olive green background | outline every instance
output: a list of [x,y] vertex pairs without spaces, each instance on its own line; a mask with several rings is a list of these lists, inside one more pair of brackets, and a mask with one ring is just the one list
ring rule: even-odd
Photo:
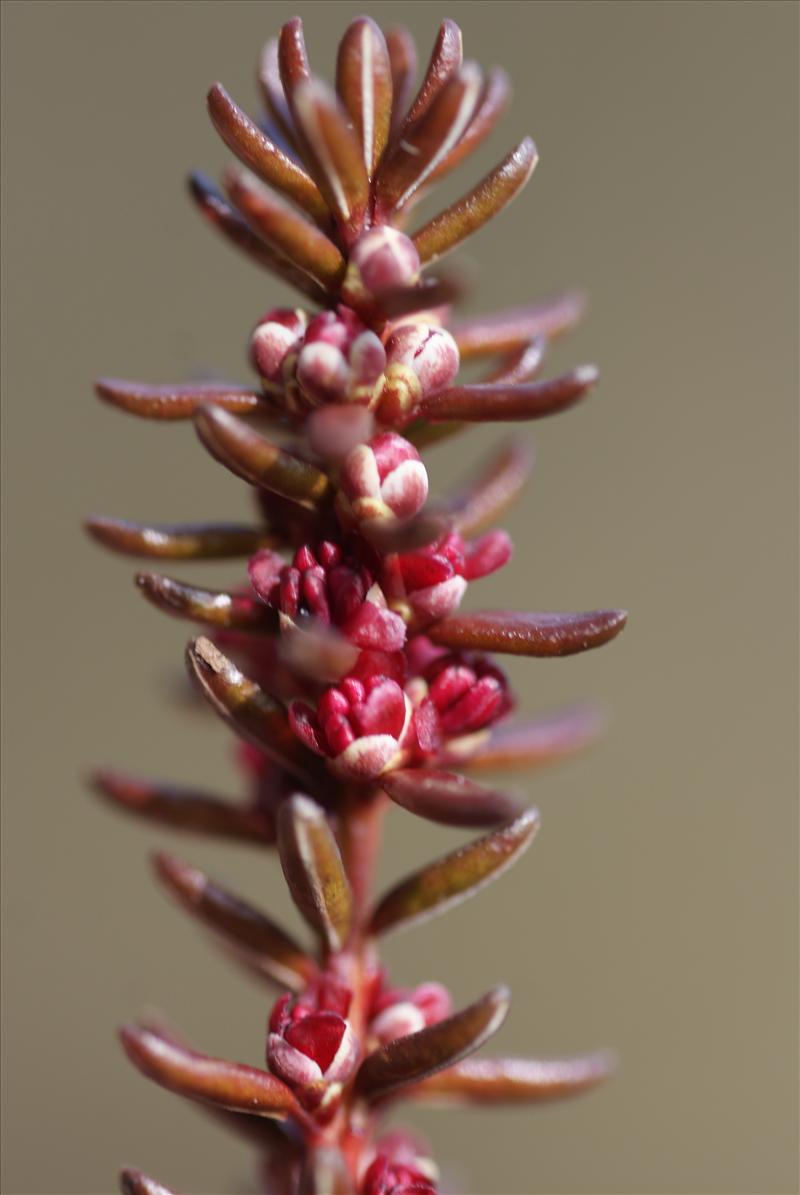
[[[539,463],[527,497],[506,520],[518,547],[512,566],[470,593],[472,604],[571,610],[622,604],[632,611],[626,634],[602,651],[564,661],[514,661],[510,669],[525,709],[541,710],[587,696],[610,715],[604,743],[580,759],[524,780],[544,816],[542,833],[524,862],[471,904],[386,945],[392,975],[401,983],[441,977],[464,1003],[498,980],[512,984],[515,1003],[493,1049],[549,1055],[616,1046],[622,1067],[608,1088],[579,1101],[529,1111],[414,1114],[454,1176],[450,1190],[506,1195],[536,1192],[768,1193],[797,1191],[796,392],[797,332],[797,8],[791,3],[374,3],[370,11],[385,25],[408,22],[426,57],[441,15],[462,23],[467,55],[506,65],[515,86],[514,107],[489,147],[439,193],[450,198],[529,130],[542,157],[525,195],[462,253],[475,277],[474,310],[512,304],[579,283],[592,295],[586,324],[553,353],[552,370],[593,359],[603,367],[601,388],[579,411],[512,432],[536,443]],[[155,1004],[205,1050],[260,1064],[270,995],[233,970],[153,886],[146,856],[165,844],[296,926],[275,860],[246,849],[172,838],[107,811],[86,792],[82,777],[95,762],[235,791],[230,739],[218,722],[177,699],[187,628],[147,608],[131,585],[132,562],[107,557],[82,537],[79,520],[89,511],[153,520],[241,516],[248,508],[241,485],[202,452],[189,426],[140,423],[94,402],[90,380],[99,373],[174,381],[206,368],[246,378],[242,346],[257,315],[289,294],[217,240],[188,205],[181,179],[189,166],[219,170],[227,156],[204,116],[204,90],[217,77],[252,108],[257,48],[296,7],[285,3],[7,2],[3,7],[5,572],[4,935],[5,1193],[108,1193],[120,1163],[137,1164],[178,1190],[202,1195],[255,1189],[248,1153],[190,1107],[146,1083],[121,1057],[114,1026]],[[398,812],[391,815],[383,875],[396,876],[460,839]],[[330,73],[336,36],[361,5],[301,2],[314,64]],[[503,430],[487,427],[429,456],[435,487],[464,474]],[[219,583],[237,570],[196,565],[175,572]]]

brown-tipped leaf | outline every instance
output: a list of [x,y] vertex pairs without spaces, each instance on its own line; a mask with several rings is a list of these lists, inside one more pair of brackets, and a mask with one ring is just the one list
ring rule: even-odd
[[480,475],[464,487],[462,491],[448,501],[448,509],[452,512],[455,528],[463,534],[469,536],[496,520],[520,494],[531,472],[534,456],[524,441],[512,440],[503,446]]
[[248,557],[263,547],[274,547],[277,542],[277,538],[263,528],[245,524],[228,523],[168,524],[149,525],[95,515],[86,521],[86,529],[93,538],[107,548],[125,555],[172,560],[207,559],[219,559],[231,557]]
[[328,215],[327,206],[317,186],[308,174],[265,135],[258,127],[236,104],[221,84],[215,83],[210,90],[207,99],[210,115],[216,129],[230,150],[264,182],[268,184],[298,205],[316,222],[326,222]]
[[191,642],[187,649],[187,664],[190,675],[212,708],[239,734],[262,749],[270,758],[304,783],[321,782],[325,774],[321,761],[302,745],[292,732],[285,710],[258,685],[247,677],[208,639],[201,637]]
[[177,617],[228,630],[271,632],[277,630],[277,618],[274,611],[262,602],[248,595],[199,588],[155,573],[141,572],[135,575],[136,585],[149,602],[161,610]]
[[101,378],[95,384],[96,395],[111,405],[140,417],[161,420],[178,420],[190,418],[201,405],[211,405],[241,414],[260,412],[270,414],[264,399],[251,388],[219,383],[193,383],[170,385],[154,385],[113,378]]
[[377,934],[408,927],[443,911],[475,893],[487,883],[501,875],[529,846],[539,825],[539,811],[529,809],[513,821],[435,861],[400,882],[381,899],[371,918],[370,931]]
[[186,911],[239,950],[243,950],[263,973],[292,990],[301,990],[313,977],[316,970],[314,963],[294,940],[261,912],[217,885],[201,872],[164,853],[158,853],[154,858],[155,871],[161,881]]
[[195,426],[202,443],[217,460],[249,483],[263,487],[287,499],[308,505],[315,505],[327,496],[331,488],[329,477],[313,465],[290,454],[240,419],[216,408],[204,406],[195,415]]
[[352,896],[337,843],[323,810],[307,797],[296,794],[281,805],[278,820],[278,844],[282,868],[295,904],[308,922],[320,935],[330,951],[335,952],[343,947],[349,934],[352,917]]
[[273,819],[258,809],[244,807],[189,787],[135,777],[100,769],[92,777],[93,786],[104,799],[115,807],[165,826],[179,830],[232,840],[262,844],[275,840]]
[[522,421],[545,417],[569,408],[585,396],[598,381],[598,371],[593,365],[584,365],[554,379],[518,384],[502,382],[484,383],[454,387],[424,398],[414,410],[414,416],[432,420],[460,420],[468,422],[503,421]]
[[260,183],[244,171],[233,168],[226,172],[224,180],[229,197],[253,230],[274,250],[324,289],[336,287],[344,274],[344,258],[335,244],[314,224],[270,192]]
[[593,1088],[606,1079],[614,1069],[614,1059],[609,1053],[598,1053],[589,1056],[558,1060],[508,1059],[468,1059],[425,1080],[414,1090],[407,1093],[408,1097],[444,1106],[455,1104],[482,1105],[526,1105],[556,1100],[580,1094]]
[[468,194],[435,217],[412,236],[423,264],[433,261],[452,249],[467,237],[478,230],[512,200],[529,179],[537,160],[536,148],[530,138],[526,138]]
[[620,610],[598,610],[585,613],[536,613],[505,611],[481,611],[441,619],[428,633],[435,644],[459,650],[475,650],[536,657],[548,657],[570,655],[603,645],[618,635],[627,623],[627,612]]
[[537,337],[553,338],[572,328],[581,317],[585,304],[583,296],[576,291],[553,296],[539,303],[457,321],[450,329],[458,345],[462,360],[512,351]]
[[194,172],[189,179],[190,194],[204,217],[220,232],[223,237],[242,251],[253,261],[297,289],[313,302],[323,305],[328,301],[328,291],[305,272],[289,261],[286,256],[276,251],[251,229],[245,221],[230,205],[212,182],[199,172]]
[[370,18],[361,16],[351,22],[339,44],[336,79],[337,90],[357,137],[368,176],[372,178],[388,140],[392,103],[392,72],[387,45],[379,26]]
[[176,1195],[175,1192],[149,1177],[139,1170],[130,1168],[126,1168],[119,1174],[121,1195]]
[[518,815],[522,809],[519,799],[507,793],[488,789],[458,774],[429,769],[400,769],[388,773],[379,779],[380,784],[394,802],[414,814],[443,825],[476,828],[495,826]]
[[207,1056],[180,1045],[148,1030],[133,1026],[124,1026],[119,1034],[127,1056],[143,1074],[176,1094],[232,1110],[281,1119],[297,1109],[296,1102],[288,1087],[268,1073],[249,1066]]
[[497,1031],[505,1019],[510,1001],[510,993],[506,987],[496,987],[467,1008],[440,1022],[415,1033],[393,1040],[367,1057],[358,1072],[356,1086],[359,1093],[371,1100],[380,1099],[399,1088],[407,1086],[452,1065],[478,1049]]
[[468,769],[518,769],[544,765],[574,754],[594,742],[600,733],[602,720],[598,712],[589,707],[579,706],[558,711],[548,716],[519,721],[501,722],[492,728],[488,740],[467,758],[457,762]]

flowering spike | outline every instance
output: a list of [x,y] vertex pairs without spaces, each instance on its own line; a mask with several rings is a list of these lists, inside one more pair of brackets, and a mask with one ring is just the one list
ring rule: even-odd
[[287,1086],[268,1073],[248,1066],[210,1057],[196,1052],[147,1029],[129,1025],[121,1029],[120,1036],[125,1052],[136,1067],[147,1077],[169,1090],[191,1099],[207,1102],[226,1109],[279,1119],[284,1119],[295,1110],[296,1102]]
[[478,230],[514,198],[529,179],[537,160],[536,148],[531,138],[525,138],[513,151],[470,192],[430,221],[412,236],[423,264],[427,264],[437,259]]
[[219,887],[200,871],[185,864],[161,851],[154,856],[154,868],[158,878],[186,911],[239,950],[245,951],[261,971],[281,984],[293,990],[300,990],[315,977],[316,969],[314,963],[284,931],[256,909]]
[[538,810],[530,809],[503,827],[430,864],[399,883],[381,899],[371,918],[370,928],[373,933],[380,934],[410,926],[444,911],[475,893],[488,882],[499,877],[529,846],[538,828],[539,817]]
[[92,779],[96,791],[113,806],[171,828],[240,841],[263,844],[274,840],[274,828],[271,820],[263,811],[240,806],[192,788],[137,778],[105,770],[94,772]]
[[489,790],[457,774],[425,769],[400,769],[381,777],[381,785],[395,803],[412,813],[443,825],[476,828],[495,826],[516,816],[521,811],[518,798],[503,792]]
[[511,995],[507,988],[497,986],[468,1008],[436,1024],[391,1042],[377,1050],[364,1061],[357,1075],[357,1090],[367,1098],[374,1101],[456,1063],[479,1048],[501,1027],[508,1010]]
[[525,1105],[569,1097],[588,1091],[607,1079],[614,1068],[614,1057],[606,1052],[582,1057],[558,1060],[504,1059],[469,1059],[458,1063],[450,1069],[427,1078],[409,1093],[409,1097],[442,1106],[457,1104],[482,1105]]
[[318,188],[309,175],[265,135],[234,102],[221,84],[215,83],[210,90],[207,99],[212,122],[228,148],[263,181],[301,207],[315,222],[324,221],[327,215],[327,208]]
[[501,611],[483,611],[453,616],[438,623],[430,632],[434,643],[451,648],[501,652],[509,654],[541,657],[569,655],[600,646],[614,638],[625,628],[627,612],[619,610],[600,610],[581,614],[541,613],[525,613]]
[[294,901],[307,921],[322,937],[331,951],[341,949],[349,933],[352,915],[352,897],[337,845],[322,810],[306,797],[295,795],[281,806],[278,824],[278,843],[282,867]]
[[216,383],[196,383],[176,385],[151,385],[118,379],[104,378],[98,380],[95,387],[97,395],[106,402],[131,414],[146,418],[164,420],[189,419],[200,406],[213,406],[241,414],[260,412],[267,413],[265,404],[257,393],[248,388]]
[[262,528],[245,524],[229,523],[168,524],[150,525],[99,516],[95,516],[86,520],[85,526],[94,539],[105,547],[125,555],[172,560],[213,559],[250,556],[259,549],[275,542],[275,537]]

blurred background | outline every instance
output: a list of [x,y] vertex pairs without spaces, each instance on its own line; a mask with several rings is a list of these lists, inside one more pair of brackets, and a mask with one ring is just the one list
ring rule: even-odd
[[[408,23],[425,58],[444,14],[463,25],[467,55],[506,66],[515,87],[514,106],[489,147],[436,196],[450,199],[530,130],[542,157],[525,195],[463,251],[477,284],[469,306],[486,311],[579,283],[592,297],[586,323],[553,354],[553,371],[590,359],[603,368],[600,390],[574,413],[514,430],[536,444],[539,462],[527,497],[505,520],[518,546],[512,566],[473,591],[472,604],[558,609],[628,606],[631,624],[613,646],[565,661],[512,661],[510,671],[528,711],[589,697],[608,713],[608,734],[593,752],[525,781],[544,828],[526,860],[474,902],[386,945],[397,981],[446,980],[461,1004],[496,982],[509,982],[516,998],[495,1050],[545,1056],[615,1046],[622,1068],[607,1088],[575,1102],[532,1110],[415,1114],[460,1191],[497,1195],[540,1192],[779,1193],[798,1191],[798,909],[796,747],[797,6],[786,2],[451,3],[373,3],[368,10],[383,24]],[[139,422],[97,404],[90,387],[97,374],[176,381],[206,369],[246,379],[243,348],[255,318],[290,295],[211,235],[187,202],[182,179],[190,166],[217,171],[228,160],[203,111],[206,87],[218,78],[252,110],[257,49],[295,9],[305,17],[312,62],[330,74],[335,40],[361,3],[6,1],[3,8],[5,593],[4,910],[4,1187],[8,1195],[107,1193],[121,1163],[138,1165],[175,1188],[200,1195],[254,1189],[244,1147],[132,1070],[113,1039],[116,1024],[157,1005],[207,1051],[260,1065],[270,996],[230,968],[152,883],[147,854],[164,845],[296,926],[276,861],[248,849],[171,838],[102,808],[83,786],[88,768],[99,763],[236,792],[230,737],[216,720],[177,699],[187,627],[153,611],[131,587],[132,562],[102,554],[79,530],[87,512],[159,521],[247,515],[244,488],[202,451],[189,426]],[[393,878],[458,841],[458,836],[393,812],[381,874]],[[493,427],[433,451],[428,462],[438,487],[464,475],[503,431]],[[236,578],[236,569],[187,565],[182,574],[218,584]]]

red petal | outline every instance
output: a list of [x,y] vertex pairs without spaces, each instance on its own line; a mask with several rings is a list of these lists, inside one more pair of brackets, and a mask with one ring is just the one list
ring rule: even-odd
[[324,1073],[332,1062],[341,1043],[346,1027],[344,1020],[336,1014],[331,1012],[312,1013],[291,1025],[284,1033],[285,1041],[315,1061]]

